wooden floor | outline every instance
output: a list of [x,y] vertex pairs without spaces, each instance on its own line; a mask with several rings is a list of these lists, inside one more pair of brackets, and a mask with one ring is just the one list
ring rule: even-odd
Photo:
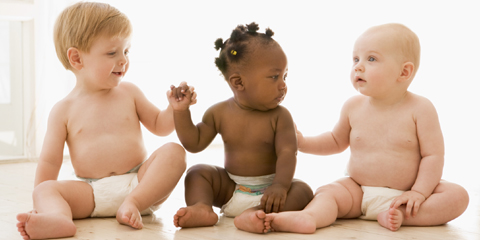
[[[237,230],[233,224],[233,219],[221,216],[218,223],[212,227],[185,229],[176,228],[173,224],[173,216],[177,209],[184,206],[183,188],[183,178],[170,197],[154,215],[142,218],[145,226],[142,230],[135,230],[129,227],[118,224],[115,218],[92,218],[75,221],[77,232],[75,236],[67,239],[113,239],[117,240],[146,239],[172,239],[176,240],[191,239],[283,239],[366,239],[370,240],[383,239],[450,239],[454,240],[469,239],[480,240],[480,177],[472,176],[471,185],[462,184],[470,194],[470,203],[466,212],[458,218],[445,225],[433,227],[402,227],[398,232],[393,232],[381,227],[376,221],[352,220],[338,220],[331,226],[321,229],[310,235],[283,233],[253,234]],[[15,227],[16,221],[15,217],[17,213],[29,211],[32,207],[31,192],[32,192],[36,163],[27,162],[25,163],[12,163],[0,164],[0,239],[10,240],[21,239]],[[312,160],[310,156],[299,154],[299,163],[297,168],[296,177],[304,179],[315,188],[341,176],[345,161],[341,161],[334,164],[328,160]],[[200,154],[188,154],[189,166],[200,162],[222,165],[223,149],[208,149]],[[61,170],[59,179],[69,179],[73,178],[73,171],[70,164],[67,160]],[[311,170],[315,161],[315,168],[324,169],[321,175]],[[456,180],[446,179],[455,182]]]

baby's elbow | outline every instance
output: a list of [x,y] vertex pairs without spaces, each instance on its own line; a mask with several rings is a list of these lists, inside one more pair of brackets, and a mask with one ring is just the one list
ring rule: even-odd
[[174,130],[174,128],[170,128],[172,129],[164,129],[160,131],[159,132],[158,130],[156,135],[159,136],[164,137],[170,135]]
[[197,153],[202,151],[203,149],[198,147],[188,146],[184,145],[184,147],[188,152],[193,153]]

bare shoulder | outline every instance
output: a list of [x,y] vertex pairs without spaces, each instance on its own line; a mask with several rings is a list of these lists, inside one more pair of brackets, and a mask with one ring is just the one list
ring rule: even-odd
[[342,108],[342,111],[349,111],[357,108],[368,101],[368,97],[358,94],[360,95],[357,95],[353,96],[346,100]]
[[49,119],[48,121],[54,125],[60,126],[61,122],[65,125],[67,124],[68,120],[69,113],[75,103],[75,98],[70,95],[67,95],[66,97],[56,103],[52,108],[49,114]]
[[206,111],[206,113],[213,114],[225,112],[228,108],[230,108],[232,104],[234,104],[232,99],[227,99],[229,100],[226,100],[216,103],[208,108]]
[[143,95],[143,94],[139,87],[134,84],[130,82],[121,82],[118,86],[117,88],[123,92],[125,92],[134,95],[140,94]]
[[408,101],[409,103],[419,107],[422,108],[427,108],[434,107],[432,102],[427,98],[420,95],[415,94],[410,92],[408,92]]
[[437,113],[433,103],[427,98],[410,92],[408,92],[408,96],[407,103],[410,108],[417,114],[433,113]]
[[290,111],[285,107],[281,105],[280,105],[272,111],[275,113],[276,113],[276,116],[277,114],[279,118],[283,118],[285,117],[292,118]]

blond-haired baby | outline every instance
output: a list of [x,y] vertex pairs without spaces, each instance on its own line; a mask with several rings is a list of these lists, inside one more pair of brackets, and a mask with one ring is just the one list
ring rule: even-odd
[[[47,130],[35,177],[35,186],[33,194],[34,211],[18,214],[18,230],[24,239],[38,239],[74,236],[76,229],[73,219],[115,216],[119,223],[139,229],[143,227],[141,215],[151,213],[165,201],[176,185],[186,168],[185,150],[179,144],[167,143],[148,156],[142,137],[141,123],[151,132],[160,136],[168,135],[174,130],[173,111],[171,106],[162,111],[152,104],[134,84],[121,81],[130,67],[128,53],[130,48],[132,27],[128,18],[115,8],[107,4],[91,2],[80,2],[65,9],[57,19],[54,31],[54,38],[57,54],[64,67],[73,72],[76,78],[76,85],[69,94],[52,108],[49,118]],[[63,153],[65,141],[68,146],[72,165],[79,180],[65,181],[56,181],[63,161]],[[189,89],[185,84],[181,84],[184,90]],[[195,93],[191,96],[195,102]]]

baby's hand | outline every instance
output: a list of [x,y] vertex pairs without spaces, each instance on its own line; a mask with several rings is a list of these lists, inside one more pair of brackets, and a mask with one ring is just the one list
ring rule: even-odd
[[406,205],[406,209],[405,210],[406,214],[405,218],[407,219],[411,216],[415,218],[417,214],[421,204],[426,200],[425,196],[418,192],[410,190],[405,192],[401,195],[395,198],[392,202],[390,206],[390,208],[394,208],[396,209],[402,205],[404,204]]
[[261,206],[265,212],[265,213],[278,212],[282,210],[284,206],[286,200],[287,192],[288,189],[279,184],[272,184],[271,186],[266,189],[263,196],[261,200]]
[[167,95],[169,102],[172,106],[174,110],[184,110],[188,109],[189,105],[194,105],[197,101],[196,97],[197,95],[195,91],[193,86],[188,86],[186,82],[180,82],[182,83],[178,86],[180,87],[171,86],[169,92],[168,90]]

